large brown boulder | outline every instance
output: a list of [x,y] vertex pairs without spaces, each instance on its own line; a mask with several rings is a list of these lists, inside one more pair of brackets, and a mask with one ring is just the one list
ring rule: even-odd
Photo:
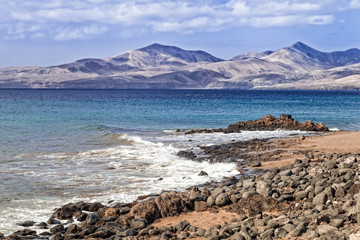
[[141,218],[146,219],[148,223],[152,223],[155,219],[157,219],[161,217],[161,213],[157,205],[154,200],[155,199],[151,199],[139,203],[132,207],[130,213],[127,215],[129,215],[133,218]]
[[179,215],[181,213],[190,211],[194,209],[194,206],[193,201],[191,201],[186,197],[179,193],[173,192],[169,193],[165,193],[159,196],[155,199],[157,206],[160,211],[162,217],[167,217]]

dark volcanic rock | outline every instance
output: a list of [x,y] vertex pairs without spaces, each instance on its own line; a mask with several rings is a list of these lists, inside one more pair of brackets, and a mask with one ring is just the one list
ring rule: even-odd
[[245,122],[241,121],[234,124],[228,126],[228,128],[223,131],[226,132],[240,132],[241,130],[262,131],[269,131],[281,129],[282,130],[290,130],[313,131],[330,131],[324,124],[313,123],[312,121],[308,121],[301,123],[294,119],[293,119],[291,115],[281,115],[278,119],[271,115],[267,115],[260,119],[254,121],[250,120]]
[[36,223],[32,221],[27,221],[23,222],[17,223],[17,225],[25,227],[29,227],[34,225]]

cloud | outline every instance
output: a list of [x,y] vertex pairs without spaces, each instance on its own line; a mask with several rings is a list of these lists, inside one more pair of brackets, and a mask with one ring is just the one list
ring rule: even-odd
[[360,0],[351,0],[350,5],[349,3],[350,8],[355,8],[353,9],[360,8]]
[[105,26],[95,25],[90,25],[88,26],[75,27],[69,28],[65,28],[59,29],[55,31],[54,39],[56,40],[63,41],[77,39],[83,39],[88,37],[92,35],[98,35],[103,33],[107,31],[109,29]]
[[[218,31],[235,27],[249,26],[254,27],[278,27],[299,25],[323,25],[330,24],[336,21],[335,14],[344,10],[344,5],[348,8],[360,8],[360,0],[344,0],[340,1],[328,0],[319,1],[303,0],[231,0],[219,1],[215,0],[207,1],[153,0],[129,0],[125,1],[115,0],[75,0],[71,1],[57,0],[35,0],[31,1],[13,0],[5,4],[0,11],[0,23],[11,25],[10,29],[15,29],[17,25],[22,24],[28,26],[34,25],[41,26],[41,30],[37,29],[36,31],[43,34],[62,41],[73,39],[81,39],[95,36],[106,33],[110,29],[118,29],[119,32],[128,33],[135,32],[131,29],[139,29],[154,32],[175,32],[187,34],[198,32]],[[13,32],[31,37],[34,33],[23,28]],[[15,35],[8,30],[7,34]]]

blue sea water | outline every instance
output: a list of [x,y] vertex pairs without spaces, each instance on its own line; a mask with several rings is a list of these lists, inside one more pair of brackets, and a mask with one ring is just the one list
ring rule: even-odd
[[[16,222],[32,217],[42,219],[49,214],[51,209],[69,201],[80,199],[106,201],[111,200],[130,201],[140,194],[155,193],[171,189],[183,189],[192,184],[198,184],[205,181],[218,180],[223,176],[234,174],[236,167],[230,164],[211,165],[203,162],[194,168],[193,163],[176,158],[176,153],[180,148],[192,147],[186,137],[169,134],[167,130],[205,128],[223,128],[238,121],[259,119],[268,113],[277,117],[282,114],[290,114],[299,121],[310,120],[323,123],[329,127],[345,130],[360,130],[360,94],[356,91],[252,91],[230,90],[27,90],[0,90],[0,232],[10,232],[16,229]],[[191,144],[209,144],[215,140],[220,142],[235,138],[282,136],[290,133],[246,133],[234,136],[213,135],[195,136]],[[204,169],[211,173],[211,177],[204,179],[196,178],[197,172]],[[188,181],[182,179],[189,175]],[[145,183],[150,183],[146,187],[142,187]],[[161,176],[162,182],[157,181]],[[220,174],[218,168],[223,169]]]

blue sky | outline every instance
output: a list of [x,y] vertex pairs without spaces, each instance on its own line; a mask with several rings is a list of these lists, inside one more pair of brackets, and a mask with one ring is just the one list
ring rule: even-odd
[[122,0],[37,0],[26,1],[21,0],[0,0],[0,67],[17,66],[47,66],[61,64],[88,57],[103,58],[119,54],[129,50],[140,48],[155,42],[167,45],[173,45],[190,50],[203,50],[221,58],[228,59],[243,52],[274,50],[290,45],[297,41],[301,41],[317,49],[324,51],[344,50],[350,48],[360,48],[360,0],[229,0],[189,1],[167,0],[142,0],[138,1]]

